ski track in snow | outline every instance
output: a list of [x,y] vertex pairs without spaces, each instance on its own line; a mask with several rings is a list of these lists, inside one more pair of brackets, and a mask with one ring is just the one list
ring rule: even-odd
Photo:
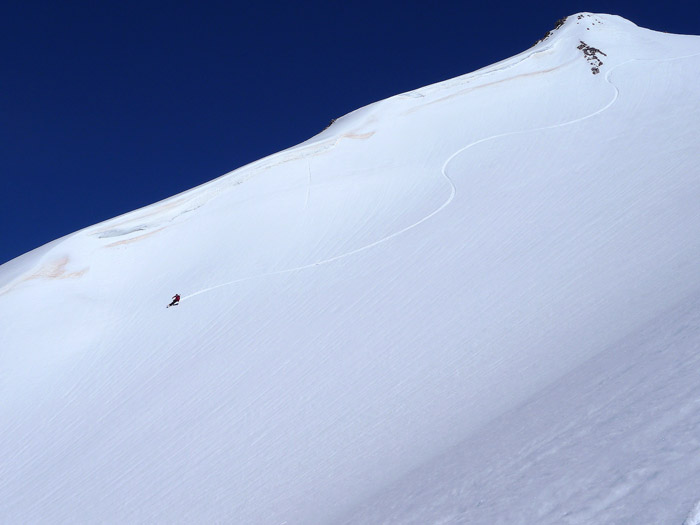
[[[494,135],[474,141],[459,149],[446,159],[441,169],[441,174],[447,182],[450,188],[450,194],[446,201],[436,209],[419,220],[391,234],[371,243],[356,249],[325,259],[304,265],[276,271],[263,273],[238,279],[203,289],[182,297],[181,302],[199,295],[224,287],[256,279],[300,271],[331,263],[357,254],[384,243],[417,227],[442,211],[453,201],[457,191],[454,182],[447,173],[448,166],[456,157],[473,147],[480,144],[500,138],[560,128],[579,123],[594,117],[609,109],[617,100],[619,96],[619,88],[610,80],[610,76],[614,70],[622,66],[635,61],[667,62],[700,56],[700,54],[693,54],[677,57],[658,59],[642,59],[632,58],[612,67],[605,75],[605,81],[613,87],[614,91],[613,97],[606,105],[592,113],[566,122],[525,130],[507,132]],[[529,54],[515,64],[494,70],[487,71],[474,78],[498,72],[513,67],[534,54],[550,48],[546,48]],[[311,173],[309,163],[309,187],[306,194],[305,209],[308,204],[309,198]],[[306,146],[318,145],[316,142]]]

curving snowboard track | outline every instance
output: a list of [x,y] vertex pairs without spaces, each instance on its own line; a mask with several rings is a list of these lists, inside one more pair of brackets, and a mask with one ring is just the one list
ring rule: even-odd
[[[611,107],[617,100],[619,96],[619,89],[610,79],[611,73],[617,68],[634,61],[671,61],[700,56],[700,53],[678,57],[659,59],[630,59],[612,67],[605,75],[605,81],[613,87],[614,93],[612,98],[606,105],[592,113],[566,122],[525,130],[508,132],[494,135],[474,141],[459,149],[447,158],[441,168],[441,174],[448,183],[450,190],[450,194],[444,203],[430,213],[419,220],[389,235],[356,249],[325,259],[304,265],[250,276],[223,283],[197,291],[182,297],[181,301],[224,287],[255,279],[295,272],[331,263],[370,249],[397,237],[429,220],[450,205],[456,194],[457,190],[453,181],[447,173],[449,165],[455,158],[469,149],[479,144],[504,137],[531,133],[569,126],[597,116]],[[481,76],[508,69],[512,66],[485,72]],[[308,205],[308,192],[306,201]]]

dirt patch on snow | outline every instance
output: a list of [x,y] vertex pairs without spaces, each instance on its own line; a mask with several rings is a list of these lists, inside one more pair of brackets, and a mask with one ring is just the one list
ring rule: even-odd
[[70,261],[68,255],[61,258],[47,263],[45,263],[31,273],[20,278],[16,281],[10,284],[4,289],[0,291],[1,296],[11,291],[17,286],[24,282],[39,279],[76,279],[81,277],[89,271],[89,267],[86,267],[81,270],[72,272],[67,272],[67,266]]
[[73,272],[67,272],[66,267],[69,262],[69,257],[66,256],[62,258],[45,264],[40,267],[40,268],[30,275],[23,278],[22,281],[26,281],[34,279],[65,279],[78,278],[84,275],[88,271],[89,267],[87,267],[79,271]]
[[471,86],[429,102],[425,104],[413,107],[403,112],[402,115],[407,115],[419,111],[428,106],[446,101],[450,99],[463,96],[471,92],[482,89],[491,87],[499,84],[513,81],[519,79],[538,76],[547,74],[569,65],[575,59],[551,68],[532,72],[524,73],[518,75],[505,78],[474,86]]
[[373,136],[375,133],[373,130],[372,132],[362,133],[363,134],[353,133],[347,133],[341,136],[344,138],[355,139],[367,139]]

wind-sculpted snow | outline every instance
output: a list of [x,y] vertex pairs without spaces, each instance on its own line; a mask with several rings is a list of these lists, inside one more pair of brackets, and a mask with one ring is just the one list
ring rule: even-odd
[[682,525],[700,525],[700,499],[693,507],[684,521]]
[[697,429],[700,424],[700,387],[695,378],[700,361],[700,289],[633,335],[625,338],[492,423],[439,458],[413,472],[344,523],[398,524],[453,523],[505,524],[678,523],[697,525],[700,515],[696,482],[700,463]]
[[[614,16],[583,14],[570,18],[531,50],[482,70],[380,101],[340,118],[316,137],[172,198],[78,232],[2,266],[0,274],[0,418],[0,519],[9,522],[97,522],[366,523],[549,523],[682,522],[698,499],[692,428],[699,414],[692,371],[700,255],[700,176],[698,169],[700,38],[648,32]],[[175,292],[183,296],[179,307],[165,309]]]

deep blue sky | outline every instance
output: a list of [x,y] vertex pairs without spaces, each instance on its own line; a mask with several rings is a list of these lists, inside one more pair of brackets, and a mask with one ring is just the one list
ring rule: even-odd
[[377,1],[315,2],[159,2],[126,0],[117,2],[6,2],[1,10],[0,159],[0,263],[71,232],[186,190],[252,161],[302,141],[322,130],[330,119],[389,96],[466,73],[527,49],[560,18],[581,11],[617,13],[644,27],[678,33],[700,34],[700,9],[689,2],[590,1],[504,2],[387,2]]

